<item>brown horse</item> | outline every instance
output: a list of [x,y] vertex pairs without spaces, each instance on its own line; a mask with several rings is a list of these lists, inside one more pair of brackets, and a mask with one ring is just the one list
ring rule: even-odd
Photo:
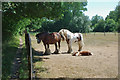
[[[53,53],[58,53],[60,49],[61,35],[59,33],[55,32],[51,33],[44,32],[37,34],[36,35],[37,43],[40,43],[42,39],[42,41],[45,47],[45,51],[48,47],[49,49],[49,44],[55,44],[55,52]],[[57,49],[57,41],[58,43],[59,49]],[[47,48],[46,46],[47,44]]]

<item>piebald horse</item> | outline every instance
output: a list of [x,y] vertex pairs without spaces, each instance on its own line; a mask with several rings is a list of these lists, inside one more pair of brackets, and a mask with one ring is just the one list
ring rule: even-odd
[[80,33],[73,33],[66,29],[62,29],[59,31],[59,35],[60,33],[62,40],[63,38],[63,42],[65,39],[68,45],[68,51],[66,52],[71,53],[72,51],[72,43],[77,42],[77,43],[79,47],[78,51],[81,51],[84,44],[83,39],[83,35]]

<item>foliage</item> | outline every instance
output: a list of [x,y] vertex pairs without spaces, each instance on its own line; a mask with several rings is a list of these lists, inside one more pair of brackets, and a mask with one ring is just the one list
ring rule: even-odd
[[87,3],[85,2],[81,2],[77,3],[64,3],[63,6],[64,8],[65,6],[63,16],[61,19],[57,20],[51,20],[53,21],[49,20],[46,20],[46,21],[42,23],[42,27],[39,31],[43,30],[41,31],[47,31],[51,32],[58,31],[62,28],[65,28],[71,30],[73,32],[88,32],[89,30],[90,22],[89,17],[84,15],[83,12],[84,11],[86,11],[85,5],[86,7]]
[[[103,17],[101,16],[96,15],[92,17],[91,22],[92,23],[91,27],[93,30],[96,26],[94,25],[96,24],[101,20],[103,20]],[[95,31],[95,30],[94,29],[94,31]]]
[[71,23],[70,22],[70,26],[69,29],[74,32],[83,32],[81,33],[85,32],[89,32],[90,25],[91,23],[88,16],[86,16],[83,14],[82,14],[79,16],[74,17]]
[[3,25],[1,26],[5,26],[2,29],[3,34],[6,34],[3,37],[3,43],[6,40],[10,40],[10,38],[11,38],[20,32],[21,33],[20,31],[25,28],[26,25],[30,25],[31,21],[31,17],[32,19],[36,18],[40,18],[45,17],[53,19],[55,18],[59,18],[63,15],[61,15],[63,11],[62,6],[61,7],[62,3],[61,2],[57,3],[58,2],[33,2],[35,3],[27,2],[3,2],[2,5],[2,21]]
[[118,31],[119,33],[120,30],[119,29],[120,25],[119,27],[120,23],[119,24],[120,17],[120,13],[119,15],[120,11],[120,5],[118,4],[115,9],[114,11],[110,11],[109,15],[107,16],[105,20],[106,20],[106,31],[114,31],[114,32]]
[[108,32],[116,31],[117,27],[116,22],[112,19],[107,19],[106,22],[105,27],[105,31]]
[[117,31],[120,32],[120,0],[118,4],[118,5],[115,10],[116,12],[117,10],[117,20],[116,18],[117,22],[117,29],[118,27]]
[[95,27],[93,31],[96,32],[104,32],[105,21],[102,19],[98,21],[98,23],[94,25]]
[[104,19],[106,20],[104,21],[102,16],[98,16],[98,15],[92,17],[91,24],[92,22],[91,28],[92,28],[94,32],[117,32],[118,31],[119,33],[120,27],[119,29],[120,25],[119,23],[120,17],[119,13],[120,11],[120,5],[117,5],[115,10],[111,11],[110,11],[109,15],[106,15],[108,16]]
[[[86,8],[87,2],[33,2],[35,3],[27,2],[3,2],[2,5],[2,22],[4,27],[2,29],[2,34],[6,34],[3,37],[3,42],[7,40],[11,40],[12,37],[20,33],[21,35],[26,27],[30,31],[41,31],[39,32],[46,31],[51,32],[58,31],[62,28],[65,28],[70,30],[73,32],[81,32],[98,31],[103,31],[104,27],[106,29],[105,31],[115,31],[119,30],[119,26],[118,22],[120,17],[119,13],[120,11],[120,6],[118,5],[114,11],[110,11],[109,15],[106,18],[104,23],[104,21],[102,16],[100,16],[96,15],[92,17],[91,21],[90,21],[88,16],[84,15],[84,13],[82,13],[88,9]],[[108,25],[109,19],[113,19],[114,20],[112,26],[114,26],[115,29],[111,28],[112,27]],[[104,24],[99,24],[102,23]],[[115,20],[115,24],[114,22]],[[109,28],[111,29],[108,29]]]
[[113,19],[116,23],[120,18],[120,13],[119,15],[120,11],[120,5],[117,5],[114,11],[110,11],[109,15],[107,15],[106,19]]
[[[2,29],[2,34],[6,34],[3,37],[3,42],[7,40],[7,41],[12,39],[11,38],[17,34],[22,34],[25,28],[27,28],[31,31],[33,31],[37,29],[40,29],[40,31],[59,31],[57,30],[61,28],[59,27],[55,27],[60,25],[62,21],[63,24],[59,26],[62,26],[60,27],[66,26],[67,28],[71,19],[69,18],[76,16],[76,15],[80,15],[82,12],[88,10],[84,7],[88,4],[85,2],[33,2],[35,3],[27,2],[3,2],[2,5],[2,22],[4,27]],[[49,20],[51,20],[56,21],[53,27],[53,22]],[[64,15],[64,19],[62,19],[63,17]],[[45,25],[48,24],[48,26]],[[55,30],[52,29],[54,28]],[[68,14],[70,15],[67,15]]]

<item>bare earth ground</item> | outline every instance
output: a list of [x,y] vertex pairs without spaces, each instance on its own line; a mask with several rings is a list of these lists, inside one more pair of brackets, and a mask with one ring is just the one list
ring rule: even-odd
[[[84,44],[83,50],[92,52],[94,54],[91,56],[73,56],[70,54],[65,54],[63,53],[67,52],[67,46],[66,42],[62,42],[61,45],[61,54],[54,54],[46,56],[35,55],[34,58],[35,59],[39,59],[35,62],[34,63],[34,67],[36,70],[36,76],[39,78],[57,78],[61,77],[76,78],[116,78],[118,75],[118,35],[115,36],[113,33],[107,33],[105,37],[103,34],[104,33],[96,33],[95,37],[93,33],[89,33],[91,34],[84,35],[84,40],[85,46]],[[37,43],[35,37],[31,35],[32,45],[32,46],[37,53],[40,54],[44,52],[44,47],[42,43],[38,44]],[[78,45],[75,43],[73,43],[72,47],[74,52],[78,50]],[[55,52],[54,51],[55,46],[54,45],[50,45],[51,52]],[[42,64],[42,68],[40,67]],[[42,58],[42,62],[41,60]]]

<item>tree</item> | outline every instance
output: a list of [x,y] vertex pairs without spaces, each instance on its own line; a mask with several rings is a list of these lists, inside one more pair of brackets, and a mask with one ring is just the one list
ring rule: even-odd
[[99,31],[99,32],[104,30],[102,29],[103,30],[98,30],[100,25],[100,27],[105,27],[102,25],[98,23],[104,23],[104,20],[102,16],[101,16],[96,15],[92,17],[91,22],[92,23],[91,27],[95,33],[95,31]]
[[84,13],[82,12],[87,10],[86,5],[87,7],[87,2],[65,2],[64,4],[63,2],[64,11],[71,12],[72,13],[72,17],[77,16],[82,13]]
[[117,21],[117,15],[116,17],[117,12],[115,11],[110,11],[109,15],[107,15],[106,20],[109,19],[114,19],[112,20]]
[[99,20],[97,24],[95,24],[94,32],[104,32],[105,21],[102,19],[100,20]]
[[90,26],[94,26],[97,22],[98,24],[99,19],[100,20],[104,18],[101,16],[96,15],[92,17],[91,21],[92,25]]
[[[63,3],[64,11],[62,15],[64,16],[60,19],[59,20],[57,19],[53,20],[55,21],[53,26],[52,27],[52,31],[58,31],[62,28],[65,28],[71,30],[73,32],[85,32],[86,29],[85,29],[89,22],[88,17],[87,17],[83,14],[83,10],[84,12],[86,10],[85,6],[88,4],[85,2],[76,2],[78,3],[74,2],[65,2],[67,3]],[[47,27],[49,24],[48,22],[48,24]]]
[[92,24],[91,23],[88,16],[86,16],[83,14],[81,14],[81,15],[73,17],[73,19],[71,23],[70,21],[70,25],[69,29],[74,32],[83,32],[81,33],[85,32],[83,33],[89,32],[90,27],[88,27]]
[[117,19],[116,18],[117,22],[117,31],[120,32],[120,0],[118,4],[118,5],[115,10],[116,11]]
[[[2,29],[2,33],[5,34],[7,34],[3,36],[3,41],[7,40],[13,37],[14,36],[18,33],[19,33],[19,29],[20,30],[26,26],[31,24],[31,21],[28,21],[36,18],[39,18],[46,17],[50,19],[61,18],[63,11],[62,2],[57,3],[57,2],[33,2],[35,3],[27,2],[3,2],[2,5],[2,22],[4,27]],[[21,23],[23,24],[18,24]],[[29,23],[26,23],[27,22]]]
[[105,28],[106,33],[107,32],[111,32],[116,31],[117,27],[115,26],[117,26],[115,21],[112,19],[107,19],[106,21]]
[[[107,15],[106,20],[105,18],[106,22],[108,22],[110,18],[111,20],[112,18],[111,23],[112,21],[111,25],[113,25],[113,30],[111,27],[112,30],[113,31],[115,32],[118,31],[119,33],[120,29],[120,13],[119,15],[120,11],[120,5],[119,4],[120,2],[119,2],[115,9],[116,10],[110,11],[109,15]],[[107,26],[107,30],[107,31],[111,31],[111,30],[108,30],[110,28]],[[105,25],[109,25],[107,24]],[[114,20],[114,21],[113,22],[113,20]],[[115,23],[115,24],[114,25],[114,23]]]

